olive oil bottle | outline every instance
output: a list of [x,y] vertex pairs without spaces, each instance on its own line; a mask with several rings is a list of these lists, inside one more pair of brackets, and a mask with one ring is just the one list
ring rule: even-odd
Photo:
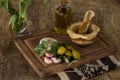
[[55,27],[54,27],[56,32],[62,34],[66,34],[67,33],[66,30],[71,24],[72,20],[72,13],[71,8],[67,5],[68,1],[66,0],[61,0],[61,4],[55,11]]

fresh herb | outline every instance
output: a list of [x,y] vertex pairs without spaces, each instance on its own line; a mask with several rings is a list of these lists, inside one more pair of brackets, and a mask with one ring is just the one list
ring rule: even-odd
[[46,52],[48,51],[48,43],[46,41],[42,41],[40,45],[40,42],[34,49],[35,52],[38,53],[39,57],[42,57],[45,53]]
[[10,15],[9,25],[11,25],[11,28],[16,31],[19,31],[20,29],[23,25],[23,24],[27,22],[27,9],[30,4],[31,4],[31,0],[19,0],[19,10],[17,11],[13,6],[11,2],[11,0],[2,0],[4,1],[0,1],[0,7],[5,7],[7,11]]
[[60,46],[65,46],[69,45],[65,42],[54,42],[51,46],[50,52],[57,54],[57,51]]
[[[5,7],[7,12],[9,13],[10,17],[9,24],[13,30],[15,30],[17,32],[20,30],[27,21],[27,9],[30,4],[31,4],[32,0],[19,0],[18,7],[19,8],[18,11],[14,8],[11,2],[11,0],[0,0],[0,7]],[[43,4],[45,5],[46,4],[48,0],[43,0]]]

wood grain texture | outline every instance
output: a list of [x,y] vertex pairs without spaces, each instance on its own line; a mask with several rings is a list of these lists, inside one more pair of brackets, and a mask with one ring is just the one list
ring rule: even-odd
[[[8,20],[9,22],[9,16],[5,9],[4,8],[0,8],[0,60],[0,73],[1,75],[0,80],[49,80],[56,80],[56,76],[52,76],[44,78],[42,78],[38,77],[38,76],[29,65],[20,53],[18,49],[15,46],[13,42],[14,36],[14,32],[10,32],[9,29]],[[120,61],[120,0],[69,0],[69,4],[72,9],[73,13],[73,23],[76,22],[83,20],[84,15],[86,11],[90,9],[96,12],[96,16],[93,22],[94,23],[101,27],[101,33],[103,38],[107,40],[111,39],[118,49],[117,53],[115,53],[115,55]],[[34,32],[39,32],[39,30],[42,30],[48,28],[53,28],[54,24],[54,11],[56,7],[60,4],[59,1],[60,0],[48,0],[48,2],[45,7],[42,3],[42,0],[32,0],[32,4],[33,5],[29,6],[28,13],[28,19],[32,22],[32,26],[30,27],[33,33]],[[100,79],[107,80],[111,80],[107,74],[106,72],[106,74],[98,77],[93,80],[102,80]],[[18,0],[12,0],[15,7],[17,8],[18,3],[17,5]],[[120,69],[114,71],[117,73],[120,73]],[[114,73],[113,74],[115,73],[111,71],[110,73]]]
[[[41,31],[37,33],[35,33],[26,37],[17,38],[15,39],[15,43],[17,47],[20,51],[21,53],[31,66],[40,77],[44,77],[55,74],[61,71],[72,68],[76,67],[80,65],[88,63],[92,61],[94,61],[103,57],[113,54],[116,50],[115,46],[110,43],[110,42],[105,40],[100,37],[100,36],[96,38],[96,41],[92,44],[91,45],[82,47],[76,44],[71,41],[69,36],[66,34],[67,35],[63,35],[55,33],[55,31],[51,30],[43,30],[45,31]],[[45,37],[50,37],[56,39],[58,41],[63,41],[67,42],[80,52],[81,58],[80,60],[71,64],[72,63],[68,64],[67,64],[63,62],[59,64],[46,64],[43,59],[38,56],[34,51],[34,49],[38,44],[41,39]],[[60,37],[55,37],[58,36]]]

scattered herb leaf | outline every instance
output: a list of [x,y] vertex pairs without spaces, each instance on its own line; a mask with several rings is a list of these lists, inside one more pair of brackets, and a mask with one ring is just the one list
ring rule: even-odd
[[40,45],[40,42],[34,49],[34,51],[40,56],[38,57],[42,57],[45,53],[46,52],[48,51],[48,43],[46,41],[42,41]]

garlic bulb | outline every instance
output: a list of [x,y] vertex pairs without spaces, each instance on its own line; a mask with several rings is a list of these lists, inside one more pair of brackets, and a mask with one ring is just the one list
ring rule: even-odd
[[44,62],[48,64],[49,64],[53,63],[51,59],[45,56],[44,58]]

